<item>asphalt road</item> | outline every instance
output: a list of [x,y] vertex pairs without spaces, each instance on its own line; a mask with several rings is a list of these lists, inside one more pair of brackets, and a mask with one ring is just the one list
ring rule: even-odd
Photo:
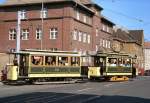
[[53,84],[35,85],[25,85],[15,86],[11,86],[0,84],[0,103],[150,103],[150,77],[138,77],[132,81],[120,82],[88,82],[84,83],[68,84]]

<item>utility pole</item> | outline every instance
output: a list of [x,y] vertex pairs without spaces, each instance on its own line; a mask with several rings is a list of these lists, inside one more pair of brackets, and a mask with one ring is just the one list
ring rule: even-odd
[[20,40],[21,26],[21,11],[18,11],[18,15],[17,24],[17,39],[16,48],[16,52],[19,52],[20,50]]
[[43,36],[44,32],[43,28],[44,29],[43,25],[44,21],[43,18],[44,14],[43,13],[44,9],[44,5],[43,0],[42,1],[42,9],[41,14],[42,12],[41,17],[42,15],[41,20],[41,24],[42,22],[41,27],[42,25],[41,29],[42,33],[41,34],[41,51],[43,48]]

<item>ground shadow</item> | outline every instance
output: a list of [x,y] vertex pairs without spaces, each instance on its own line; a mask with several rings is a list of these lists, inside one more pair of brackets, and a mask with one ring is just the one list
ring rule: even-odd
[[27,94],[12,96],[8,97],[0,98],[0,103],[150,103],[150,99],[146,99],[137,97],[123,96],[116,95],[112,96],[102,95],[96,95],[84,94],[80,94],[64,93],[47,92],[34,92],[36,93],[31,93]]

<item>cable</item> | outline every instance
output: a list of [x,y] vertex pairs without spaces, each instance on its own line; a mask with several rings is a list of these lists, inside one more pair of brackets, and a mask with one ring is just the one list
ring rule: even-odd
[[[104,8],[104,10],[108,11],[115,14],[119,15],[131,20],[131,19],[137,22],[142,23],[143,23],[143,27],[144,26],[150,25],[150,22],[149,21],[145,21],[142,19],[130,16],[126,14],[116,11],[113,10],[108,8]],[[113,1],[113,3],[117,1],[115,0],[111,0],[112,3]],[[103,1],[105,0],[100,0],[100,2]]]

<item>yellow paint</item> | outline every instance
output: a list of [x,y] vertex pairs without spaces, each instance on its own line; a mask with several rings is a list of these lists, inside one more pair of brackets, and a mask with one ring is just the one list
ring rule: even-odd
[[17,72],[17,68],[19,67],[15,66],[11,65],[13,66],[8,66],[7,72],[8,71],[7,75],[7,79],[10,80],[17,80],[18,79]]
[[30,74],[27,76],[32,77],[81,77],[81,75],[79,74]]
[[129,76],[130,75],[131,77],[132,73],[107,73],[107,76],[111,75],[116,76],[121,76],[119,75],[125,76],[125,75]]
[[88,73],[88,78],[92,77],[90,76],[95,77],[99,77],[100,75],[100,67],[87,67],[89,68]]
[[124,76],[118,78],[117,76],[114,76],[110,78],[110,81],[128,81],[130,79],[128,77]]

